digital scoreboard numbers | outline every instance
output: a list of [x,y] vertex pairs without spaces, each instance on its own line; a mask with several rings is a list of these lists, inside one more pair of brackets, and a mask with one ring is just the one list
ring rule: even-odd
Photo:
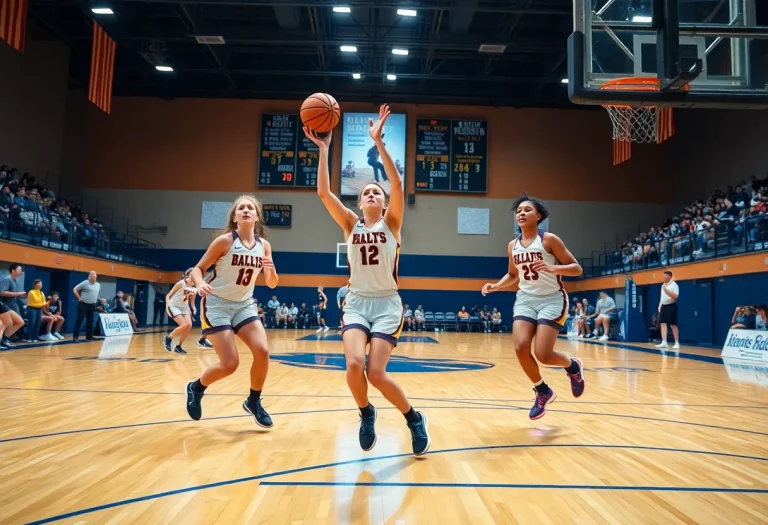
[[264,221],[266,226],[277,226],[290,227],[292,219],[292,205],[263,204],[262,208],[264,213]]
[[[317,184],[317,169],[319,157],[318,147],[305,136],[299,122],[298,115],[294,114],[264,114],[262,118],[261,139],[261,151],[259,159],[259,172],[258,181],[260,186],[315,188]],[[329,167],[331,161],[329,152]]]
[[461,192],[487,193],[487,121],[435,119],[417,119],[416,162],[415,171],[416,191]]

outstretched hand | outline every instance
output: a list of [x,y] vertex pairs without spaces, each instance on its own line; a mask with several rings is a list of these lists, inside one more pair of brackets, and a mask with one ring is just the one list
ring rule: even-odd
[[317,145],[320,148],[329,148],[332,136],[332,131],[327,132],[324,137],[320,137],[315,131],[309,129],[308,127],[304,126],[303,130],[307,138]]
[[377,121],[374,123],[373,119],[369,119],[369,134],[376,144],[382,140],[384,126],[390,115],[390,109],[388,105],[385,104],[380,107],[379,115]]

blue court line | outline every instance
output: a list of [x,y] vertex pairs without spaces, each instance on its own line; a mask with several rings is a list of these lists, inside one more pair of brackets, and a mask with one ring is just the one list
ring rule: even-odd
[[429,483],[407,482],[369,482],[305,481],[261,481],[260,486],[309,486],[313,487],[320,486],[336,487],[340,486],[351,487],[407,487],[430,488],[519,489],[577,490],[620,491],[648,491],[671,492],[700,492],[723,493],[745,493],[768,494],[768,489],[744,488],[694,487],[642,486],[569,485],[547,484],[512,484],[490,483]]
[[[630,345],[625,343],[617,343],[579,339],[578,342],[590,345],[605,346],[621,349],[646,353],[656,355],[699,361],[723,365],[722,358],[719,357],[693,354],[682,352],[675,352],[667,350]],[[558,336],[559,339],[564,339],[569,340],[566,336]]]
[[[31,522],[26,525],[41,525],[73,517],[108,509],[185,493],[277,477],[286,475],[354,464],[370,463],[376,461],[413,457],[409,452],[384,456],[356,459],[285,470],[194,486],[137,497],[78,510]],[[521,444],[517,445],[501,445],[457,448],[439,450],[428,452],[426,456],[459,452],[470,452],[490,450],[543,448],[594,448],[672,452],[705,455],[762,461],[768,461],[768,458],[763,457],[697,450],[625,445],[552,444]]]
[[[752,409],[764,410],[768,409],[768,405],[735,405],[713,404],[663,403],[628,402],[607,402],[571,401],[558,399],[557,404],[590,405],[647,406],[679,406],[685,408],[719,408]],[[45,392],[54,393],[60,392],[71,393],[127,394],[132,395],[156,395],[185,396],[184,392],[137,391],[70,389],[15,387],[0,387],[0,390]],[[410,397],[410,399],[422,401],[453,402],[465,402],[469,401],[482,402],[530,402],[530,399],[464,398]],[[341,398],[345,399],[350,398],[351,394],[337,395],[313,394],[263,394],[261,399],[272,398],[297,398],[320,399],[325,398],[336,399]],[[211,393],[206,393],[206,397],[245,397],[242,393],[233,394],[221,393],[217,394]],[[372,399],[384,399],[383,396],[368,396]]]
[[[99,338],[91,341],[84,339],[75,342],[69,337],[63,340],[37,343],[16,343],[14,346],[7,349],[0,349],[0,353],[40,348],[55,347],[78,345],[88,343],[103,342],[105,338],[104,336],[95,336]],[[153,331],[144,331],[131,334],[134,336],[141,336],[165,332],[165,330],[155,330]],[[61,356],[45,356],[48,357],[63,357]]]

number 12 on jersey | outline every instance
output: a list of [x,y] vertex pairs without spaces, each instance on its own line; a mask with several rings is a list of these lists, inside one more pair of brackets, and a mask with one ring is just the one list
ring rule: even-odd
[[360,249],[362,265],[378,265],[379,263],[378,259],[377,259],[379,251],[377,245],[361,245]]

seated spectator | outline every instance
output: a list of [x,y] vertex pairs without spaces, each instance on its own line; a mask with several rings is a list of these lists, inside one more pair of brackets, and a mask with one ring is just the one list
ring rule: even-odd
[[608,340],[610,331],[610,321],[613,313],[615,315],[616,306],[614,301],[604,290],[599,293],[600,299],[598,300],[596,309],[593,315],[595,318],[595,328],[593,332],[593,336],[597,336],[600,328],[603,327],[603,335],[598,338],[603,341]]
[[578,331],[577,332],[578,337],[583,337],[588,338],[593,337],[591,326],[594,326],[595,307],[591,306],[587,298],[583,298],[581,306],[581,317],[576,319]]
[[277,299],[276,295],[273,295],[271,299],[267,302],[267,315],[268,323],[270,326],[275,322],[277,311],[280,307],[280,303]]
[[735,329],[750,329],[752,330],[756,328],[756,314],[751,306],[737,306],[731,321],[732,324],[730,328]]
[[[42,280],[36,279],[33,283],[32,289],[28,291],[27,300],[27,335],[26,340],[32,342],[37,342],[41,341],[40,332],[42,317],[42,309],[47,300],[42,290]],[[48,341],[52,339],[46,337],[41,339]]]
[[281,321],[283,324],[283,329],[287,328],[287,325],[289,310],[286,304],[282,303],[278,309],[275,315],[277,328],[279,328]]
[[129,303],[126,299],[130,297],[122,292],[123,291],[118,291],[113,301],[112,310],[113,313],[118,313],[127,314],[134,330],[134,331],[138,331],[137,328],[138,324],[135,316],[129,306]]
[[295,303],[291,303],[289,310],[288,317],[288,323],[292,324],[295,328],[297,326],[296,321],[299,310],[295,305]]
[[112,307],[109,303],[106,298],[100,298],[99,301],[96,306],[96,311],[99,313],[111,313],[112,311]]
[[488,305],[484,305],[484,307],[479,311],[478,316],[480,323],[482,324],[484,333],[490,333],[491,323],[491,313],[488,309]]
[[496,307],[494,307],[491,314],[491,324],[494,332],[501,332],[501,327],[502,319],[501,314]]
[[467,311],[465,306],[462,306],[460,310],[457,314],[458,319],[468,320],[470,314]]
[[756,314],[756,330],[768,330],[768,306],[765,304],[760,304],[755,306]]
[[659,312],[656,312],[652,317],[651,325],[649,328],[649,339],[654,340],[658,339],[661,340],[662,338],[659,320]]
[[404,308],[403,317],[404,315],[404,325],[408,331],[413,331],[413,313],[408,304],[405,304],[403,308]]
[[59,332],[65,321],[63,315],[63,307],[58,292],[52,291],[49,299],[43,307],[42,323],[45,325],[47,322],[47,335],[52,336],[47,340],[63,340],[64,338]]
[[417,308],[414,312],[414,319],[413,323],[416,330],[424,330],[424,311],[421,304]]
[[299,309],[297,316],[297,322],[301,323],[304,329],[311,327],[311,314],[305,303],[302,303]]

